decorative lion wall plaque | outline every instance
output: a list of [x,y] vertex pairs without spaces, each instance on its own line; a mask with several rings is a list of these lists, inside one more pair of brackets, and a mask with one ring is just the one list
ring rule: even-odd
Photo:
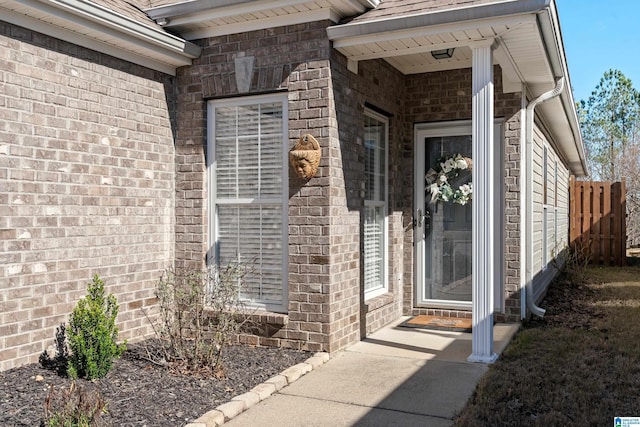
[[310,134],[306,134],[300,138],[289,153],[289,158],[290,162],[293,167],[295,172],[298,177],[309,180],[311,178],[316,174],[319,165],[321,154],[320,146],[316,139]]

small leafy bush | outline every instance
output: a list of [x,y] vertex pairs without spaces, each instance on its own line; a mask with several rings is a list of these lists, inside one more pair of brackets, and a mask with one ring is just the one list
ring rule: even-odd
[[240,295],[244,286],[245,268],[235,263],[225,267],[211,267],[203,271],[197,270],[177,272],[169,270],[159,279],[156,294],[159,304],[159,316],[153,324],[154,330],[162,346],[161,355],[156,355],[155,359],[160,364],[168,364],[184,373],[201,374],[222,373],[221,356],[225,347],[249,320]]
[[57,389],[51,384],[44,406],[45,414],[45,426],[50,427],[96,427],[104,425],[101,421],[101,417],[106,411],[107,406],[106,402],[100,393],[96,390],[89,392],[82,387],[77,387],[75,381],[70,384],[68,389],[61,388]]
[[105,298],[104,283],[96,273],[93,278],[92,283],[88,284],[88,295],[79,301],[72,313],[68,333],[69,346],[71,350],[68,367],[68,374],[73,378],[79,377],[89,379],[101,378],[107,375],[113,365],[113,359],[118,357],[126,350],[126,344],[117,345],[118,330],[115,323],[119,308],[115,297],[111,294]]

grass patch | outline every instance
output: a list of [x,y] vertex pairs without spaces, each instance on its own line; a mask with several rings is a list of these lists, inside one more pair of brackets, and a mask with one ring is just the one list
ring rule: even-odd
[[455,426],[589,426],[612,425],[614,416],[640,416],[640,271],[639,267],[587,267],[588,283],[554,282],[541,306],[548,310],[544,318],[527,321],[496,363],[492,365],[466,406],[456,418]]

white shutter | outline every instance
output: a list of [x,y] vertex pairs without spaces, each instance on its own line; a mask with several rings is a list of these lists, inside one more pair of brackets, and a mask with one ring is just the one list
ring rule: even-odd
[[[286,210],[288,193],[285,189],[287,168],[285,163],[287,131],[285,127],[286,97],[278,96],[279,102],[271,102],[272,96],[220,101],[211,101],[213,135],[209,142],[209,148],[213,155],[209,166],[211,175],[211,204],[213,237],[211,244],[217,262],[223,265],[229,263],[240,263],[247,268],[246,286],[241,295],[252,303],[276,311],[286,310]],[[267,103],[260,100],[270,98]]]

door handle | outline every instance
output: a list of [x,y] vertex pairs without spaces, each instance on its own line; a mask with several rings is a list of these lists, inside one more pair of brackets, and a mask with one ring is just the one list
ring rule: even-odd
[[424,213],[420,207],[417,212],[416,217],[414,220],[414,225],[418,227],[422,227],[424,221],[425,225],[425,226],[429,226],[427,221],[430,217],[430,213],[427,209]]

